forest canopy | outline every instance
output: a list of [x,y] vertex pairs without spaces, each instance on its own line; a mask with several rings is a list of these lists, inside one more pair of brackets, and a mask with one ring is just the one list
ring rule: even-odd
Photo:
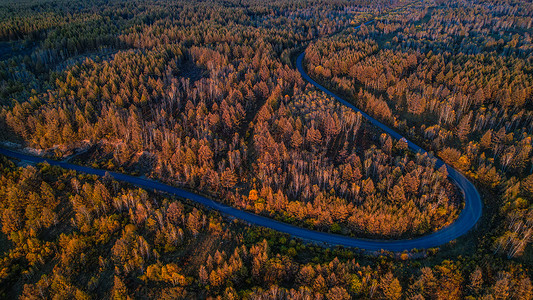
[[[105,177],[90,176],[43,164],[34,165],[0,156],[0,298],[134,299],[138,298],[351,299],[532,299],[531,270],[533,258],[533,47],[531,42],[533,6],[529,1],[507,0],[416,1],[316,0],[132,1],[0,0],[0,146],[80,165],[145,177],[196,192],[236,208],[309,229],[361,238],[406,239],[427,235],[455,222],[464,207],[463,195],[447,176],[447,168],[434,168],[437,156],[472,180],[484,200],[483,217],[472,232],[439,248],[399,253],[373,252],[317,245],[231,219],[189,201],[143,190]],[[430,152],[414,154],[403,140],[397,140],[372,125],[365,118],[308,84],[295,68],[295,58],[304,51],[304,69],[312,78]]]

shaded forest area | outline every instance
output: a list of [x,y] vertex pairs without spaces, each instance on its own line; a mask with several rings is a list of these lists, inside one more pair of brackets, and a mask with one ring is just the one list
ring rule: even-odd
[[[267,3],[259,1],[68,1],[0,1],[0,137],[5,145],[17,145],[25,151],[96,167],[148,177],[206,194],[230,205],[307,228],[361,237],[404,238],[427,234],[453,222],[460,213],[463,201],[442,169],[434,170],[432,158],[408,152],[406,144],[378,131],[357,115],[305,83],[290,61],[306,47],[306,66],[312,76],[450,163],[470,177],[482,189],[490,225],[463,239],[423,253],[378,253],[368,256],[348,249],[324,248],[264,229],[251,227],[178,199],[170,199],[103,178],[91,177],[45,165],[22,166],[1,157],[0,204],[1,236],[0,291],[5,298],[222,298],[412,299],[532,299],[531,273],[533,220],[532,105],[531,4],[524,1],[275,1]],[[376,22],[355,31],[352,27],[377,16]]]

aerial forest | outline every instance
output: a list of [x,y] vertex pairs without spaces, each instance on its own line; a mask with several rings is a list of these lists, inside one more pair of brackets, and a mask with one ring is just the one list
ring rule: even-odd
[[[242,211],[319,232],[369,240],[408,240],[427,236],[455,223],[465,208],[467,199],[448,174],[452,167],[474,183],[483,201],[483,216],[468,234],[438,247],[400,252],[368,251],[305,240],[245,222],[186,199],[138,187],[107,176],[90,175],[42,163],[36,164],[0,155],[0,298],[18,299],[533,299],[533,4],[522,0],[390,0],[163,1],[0,0],[0,147],[40,157],[148,179],[193,192]],[[420,154],[409,148],[406,139],[395,138],[304,79],[296,67],[296,57],[304,52],[304,68],[312,79],[428,151]],[[435,167],[439,158],[449,166]]]

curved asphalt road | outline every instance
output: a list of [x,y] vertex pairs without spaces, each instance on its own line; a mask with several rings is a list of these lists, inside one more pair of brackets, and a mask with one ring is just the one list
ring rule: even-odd
[[[473,228],[481,216],[482,212],[482,202],[479,193],[473,184],[464,176],[450,166],[444,163],[441,159],[437,158],[435,166],[437,169],[444,165],[446,166],[448,172],[448,176],[458,187],[462,192],[465,202],[465,206],[456,221],[448,226],[434,233],[416,239],[388,241],[380,240],[362,240],[350,239],[350,242],[346,241],[338,244],[368,249],[377,249],[381,248],[386,250],[397,251],[416,248],[426,248],[435,247],[455,239],[466,233]],[[336,95],[312,79],[306,72],[303,67],[303,62],[305,51],[297,57],[296,62],[297,68],[303,78],[317,88],[349,108],[359,113],[371,123],[396,139],[405,139],[410,149],[415,152],[426,153],[428,152],[407,139],[395,131],[359,109],[349,102]],[[371,23],[371,21],[364,24]]]
[[303,239],[326,243],[332,245],[339,245],[369,250],[381,250],[398,251],[435,247],[461,236],[474,226],[481,214],[481,202],[478,193],[471,183],[454,169],[448,168],[450,176],[464,192],[466,205],[458,219],[446,228],[432,234],[411,240],[379,240],[359,239],[328,233],[309,230],[244,211],[225,205],[200,195],[148,179],[87,167],[25,154],[6,149],[0,147],[0,153],[6,156],[33,163],[41,163],[46,162],[51,165],[84,173],[103,176],[107,173],[117,180],[126,182],[145,189],[163,192],[199,203],[209,208],[217,210],[223,214],[240,219],[248,223],[270,228]]
[[[481,216],[482,204],[479,194],[473,184],[461,174],[454,169],[446,165],[450,177],[462,191],[465,201],[465,207],[456,221],[450,225],[434,233],[419,238],[407,240],[381,240],[359,239],[333,234],[305,229],[234,208],[220,203],[200,195],[155,181],[118,173],[57,161],[0,148],[0,154],[10,157],[34,163],[46,162],[52,165],[84,173],[103,176],[107,173],[117,180],[126,182],[145,189],[163,192],[199,203],[209,208],[217,210],[223,214],[240,219],[248,223],[270,228],[300,238],[335,245],[358,248],[372,251],[385,250],[400,252],[400,251],[435,247],[455,239],[469,231],[476,223]],[[401,135],[360,110],[350,103],[334,94],[310,78],[304,70],[302,64],[304,52],[297,59],[297,67],[303,78],[327,94],[353,110],[360,113],[374,125],[378,127],[396,139],[402,139]],[[409,148],[416,152],[427,153],[423,149],[407,140]],[[437,158],[436,168],[440,168],[445,163]]]

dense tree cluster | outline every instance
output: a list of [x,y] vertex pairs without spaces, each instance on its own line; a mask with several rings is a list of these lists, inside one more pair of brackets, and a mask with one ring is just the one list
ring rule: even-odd
[[215,213],[208,213],[182,202],[153,195],[142,190],[123,185],[107,177],[97,178],[45,165],[20,167],[0,156],[1,179],[0,184],[0,205],[3,251],[0,263],[0,291],[3,298],[69,298],[80,299],[103,298],[202,298],[219,296],[232,298],[297,299],[308,297],[330,299],[350,299],[355,297],[389,299],[414,298],[460,298],[469,296],[502,299],[531,299],[533,290],[527,269],[516,263],[501,266],[488,256],[481,266],[469,263],[463,259],[442,261],[428,266],[410,260],[406,252],[401,257],[382,252],[379,261],[339,248],[331,250],[289,239],[284,235],[228,222]]
[[[408,152],[406,143],[381,133],[357,114],[307,85],[293,67],[294,57],[307,46],[305,66],[313,77],[453,165],[477,183],[487,205],[479,230],[438,249],[393,254],[384,252],[361,253],[352,249],[326,248],[232,220],[185,201],[171,199],[118,183],[107,176],[97,178],[45,165],[29,166],[0,157],[0,298],[130,299],[134,298],[391,299],[532,299],[531,262],[533,233],[532,68],[531,41],[532,5],[526,1],[503,0],[442,1],[254,0],[203,1],[33,0],[0,3],[0,136],[3,146],[19,145],[22,150],[95,167],[144,176],[202,193],[238,208],[308,228],[360,237],[409,238],[438,230],[456,220],[462,208],[462,199],[446,176],[446,167],[435,171],[433,157]],[[353,28],[375,17],[376,21]]]
[[[2,182],[0,187],[2,224],[2,232],[12,245],[3,255],[1,276],[2,286],[16,284],[17,278],[23,274],[27,279],[33,278],[38,280],[35,286],[24,287],[24,293],[28,296],[38,291],[51,290],[39,296],[44,297],[49,293],[68,298],[84,295],[98,285],[105,285],[106,278],[113,275],[103,270],[108,269],[123,277],[133,273],[146,273],[147,279],[184,285],[189,283],[175,263],[161,265],[159,253],[174,252],[187,246],[189,237],[193,238],[201,232],[221,232],[220,217],[208,217],[198,209],[185,206],[180,202],[154,198],[142,190],[123,187],[108,178],[97,180],[92,176],[78,175],[45,164],[37,167],[16,168],[14,164],[2,157]],[[36,275],[43,271],[51,260],[55,262],[50,274],[39,279]],[[76,286],[76,278],[83,277],[83,290]],[[89,274],[97,277],[86,278]],[[4,293],[11,291],[3,289]]]
[[[531,4],[520,2],[466,1],[427,8],[412,7],[399,13],[387,15],[354,33],[352,29],[314,43],[306,51],[307,67],[310,73],[339,92],[350,97],[365,110],[399,129],[431,150],[453,166],[469,174],[492,191],[497,191],[503,202],[521,199],[519,207],[506,205],[502,211],[508,221],[507,227],[516,234],[506,233],[497,240],[495,247],[499,249],[512,249],[511,244],[520,250],[532,241],[530,233],[532,228],[527,216],[531,215],[532,193],[519,194],[507,192],[513,186],[527,185],[527,176],[533,172],[533,112],[531,108],[533,96],[531,25]],[[509,255],[516,255],[522,251],[509,250]]]
[[[139,169],[167,182],[221,196],[227,203],[316,229],[353,234],[394,237],[424,234],[450,224],[458,215],[460,201],[442,174],[434,171],[429,159],[417,158],[401,149],[393,149],[390,136],[377,141],[367,137],[380,134],[368,126],[360,133],[361,117],[339,107],[330,99],[307,93],[304,83],[295,70],[283,62],[298,41],[332,33],[345,23],[346,14],[326,5],[308,13],[314,15],[329,9],[334,21],[316,24],[316,20],[307,17],[298,9],[288,11],[304,21],[297,28],[316,28],[310,32],[288,31],[296,21],[282,22],[285,12],[253,13],[257,8],[234,11],[228,8],[198,10],[198,5],[170,5],[165,13],[152,8],[153,22],[132,30],[125,28],[116,39],[125,48],[108,59],[89,58],[50,77],[52,88],[3,108],[0,115],[11,135],[23,141],[31,148],[51,150],[60,156],[83,144],[93,145],[91,163],[111,169]],[[86,20],[82,27],[64,26],[50,32],[40,47],[43,51],[63,51],[60,57],[79,53],[76,45],[89,50],[105,46],[118,47],[107,41],[106,34],[113,35],[119,27],[107,28],[109,22],[101,20],[98,30],[91,29],[98,41],[70,41],[76,31],[79,37],[93,38],[84,28],[94,28],[92,21]],[[251,27],[251,14],[263,26]],[[249,199],[250,190],[258,194],[257,199]],[[270,24],[275,20],[282,23],[279,27]],[[51,63],[43,60],[39,65],[46,66]],[[230,21],[236,26],[224,26]]]
[[[312,93],[281,101],[277,110],[268,102],[260,109],[254,129],[254,144],[257,160],[253,165],[258,181],[258,197],[249,197],[242,207],[253,207],[256,213],[269,212],[274,215],[281,210],[288,220],[294,219],[314,227],[346,232],[354,231],[376,235],[400,236],[410,232],[421,233],[447,225],[457,217],[458,204],[452,184],[446,180],[445,172],[435,172],[431,158],[419,155],[415,156],[405,151],[404,141],[394,141],[384,133],[377,139],[375,130],[361,120],[360,115],[328,99]],[[357,145],[367,145],[368,149],[360,149]]]

